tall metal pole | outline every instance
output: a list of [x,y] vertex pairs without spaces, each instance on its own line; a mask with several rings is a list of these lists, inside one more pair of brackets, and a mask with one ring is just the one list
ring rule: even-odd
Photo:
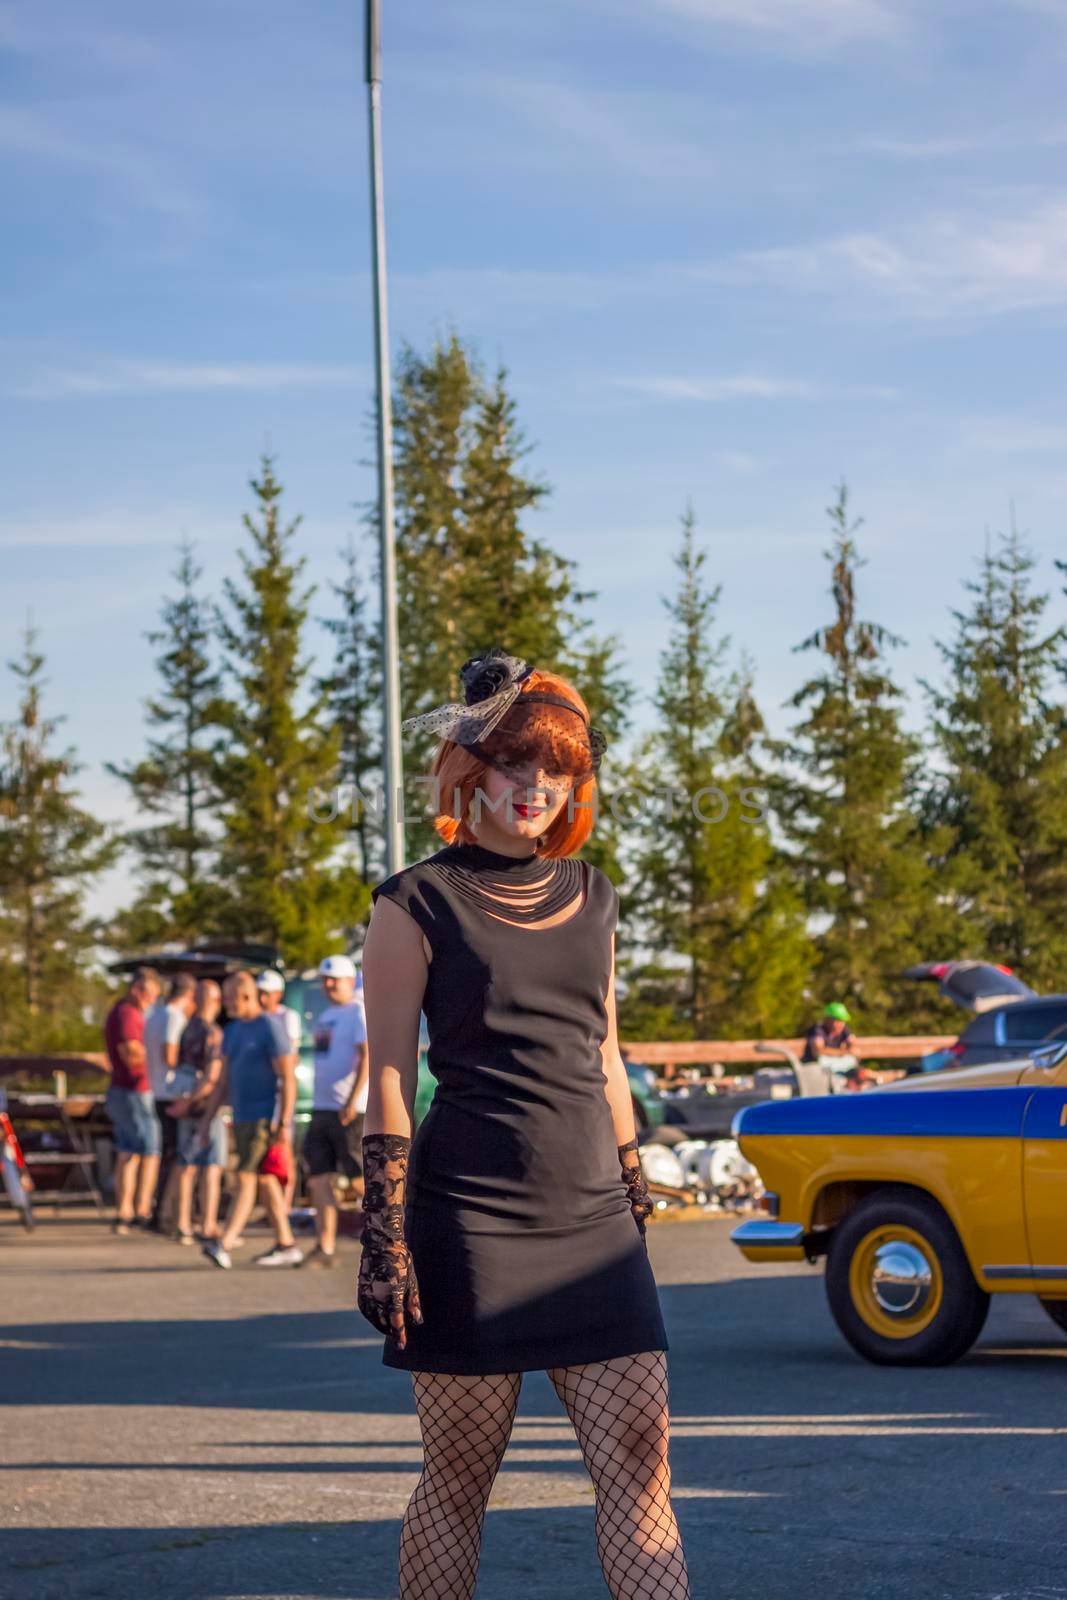
[[403,772],[400,732],[399,663],[394,535],[393,444],[381,136],[381,71],[380,0],[365,0],[365,75],[368,88],[370,169],[372,210],[374,311],[377,389],[377,428],[384,718],[383,758],[385,787],[384,820],[386,871],[389,876],[404,865],[404,837],[401,812]]

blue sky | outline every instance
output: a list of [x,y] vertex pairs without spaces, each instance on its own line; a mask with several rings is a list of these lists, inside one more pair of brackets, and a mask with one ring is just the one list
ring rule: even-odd
[[[935,648],[986,535],[1017,515],[1052,588],[1067,513],[1067,109],[1067,0],[540,0],[536,7],[458,0],[400,6],[385,0],[385,148],[393,338],[422,346],[452,325],[509,369],[538,467],[555,489],[533,527],[579,563],[601,627],[619,632],[634,680],[649,691],[662,645],[678,515],[690,498],[722,597],[721,625],[755,660],[760,701],[777,729],[802,664],[790,649],[827,612],[824,508],[844,475],[863,526],[862,610],[907,639],[895,662],[902,682],[939,670]],[[122,816],[122,797],[101,764],[137,754],[152,665],[147,641],[179,537],[196,539],[212,589],[234,566],[249,474],[269,441],[316,580],[324,584],[373,484],[367,462],[370,347],[365,121],[358,0],[191,0],[168,8],[123,0],[0,0],[0,178],[6,238],[0,372],[4,457],[0,534],[6,582],[0,641],[6,659],[31,612],[50,660],[51,700],[87,765],[82,790],[101,815]]]

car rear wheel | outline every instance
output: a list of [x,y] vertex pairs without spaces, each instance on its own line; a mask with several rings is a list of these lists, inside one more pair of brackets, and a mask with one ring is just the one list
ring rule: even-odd
[[831,1311],[842,1334],[859,1353],[874,1363],[894,1365],[947,1365],[962,1356],[976,1340],[988,1315],[989,1297],[976,1283],[956,1231],[940,1207],[909,1190],[889,1187],[867,1197],[834,1229],[827,1258],[826,1287]]
[[1067,1333],[1067,1300],[1059,1299],[1040,1298],[1040,1304],[1052,1320],[1063,1332]]

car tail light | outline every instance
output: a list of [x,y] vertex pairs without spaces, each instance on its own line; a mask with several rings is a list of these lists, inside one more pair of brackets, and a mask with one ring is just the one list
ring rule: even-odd
[[1013,975],[1013,969],[1008,966],[1000,964],[997,964],[997,970],[998,970],[1007,975]]
[[930,966],[929,970],[931,975],[939,980],[944,977],[948,969],[948,963],[937,963]]

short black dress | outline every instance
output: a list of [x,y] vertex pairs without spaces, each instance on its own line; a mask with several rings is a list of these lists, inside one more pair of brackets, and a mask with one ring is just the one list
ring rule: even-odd
[[[411,1144],[405,1202],[406,1235],[419,1285],[424,1322],[408,1328],[405,1349],[386,1337],[382,1362],[391,1368],[462,1374],[493,1374],[582,1364],[668,1347],[656,1283],[622,1178],[599,1050],[608,1028],[605,1006],[619,896],[609,878],[591,863],[575,858],[510,857],[477,844],[454,844],[392,875],[371,891],[404,907],[424,933],[433,952],[423,1004],[429,1031],[428,1063],[438,1088]],[[580,910],[548,929],[529,927],[574,903],[582,891]],[[493,895],[521,902],[502,906]]]

